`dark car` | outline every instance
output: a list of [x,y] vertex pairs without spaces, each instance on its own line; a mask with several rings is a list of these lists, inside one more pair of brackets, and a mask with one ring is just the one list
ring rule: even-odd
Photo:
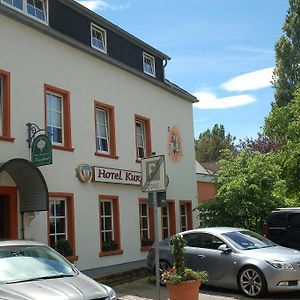
[[[239,289],[245,294],[250,297],[258,297],[263,295],[267,292],[281,292],[296,291],[300,292],[300,251],[279,246],[271,241],[260,235],[246,229],[236,228],[217,227],[213,228],[204,228],[187,231],[181,233],[188,244],[185,248],[185,260],[186,266],[195,270],[203,271],[207,271],[208,275],[208,280],[205,284],[213,286],[226,288]],[[168,238],[159,243],[159,261],[161,270],[169,268],[173,265],[171,240]],[[150,251],[147,258],[147,264],[149,269],[154,271],[155,265],[155,251]]]
[[279,245],[300,250],[300,208],[280,208],[270,212],[265,230],[265,235],[266,237]]

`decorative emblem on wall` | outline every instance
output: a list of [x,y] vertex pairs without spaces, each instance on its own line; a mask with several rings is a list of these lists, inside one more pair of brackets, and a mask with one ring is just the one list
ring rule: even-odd
[[179,161],[183,155],[182,152],[182,141],[179,130],[176,126],[171,126],[173,127],[168,127],[168,153],[170,160],[175,161]]
[[85,182],[90,182],[92,178],[93,174],[92,168],[87,164],[81,164],[77,167],[76,172],[77,176],[80,181]]

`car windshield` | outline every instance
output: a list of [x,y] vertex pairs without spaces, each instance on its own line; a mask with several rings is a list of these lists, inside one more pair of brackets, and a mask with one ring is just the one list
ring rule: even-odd
[[243,231],[235,231],[222,234],[239,249],[242,250],[258,249],[263,248],[276,246],[276,244],[262,236],[254,232],[245,230]]
[[0,284],[5,283],[11,283],[25,281],[35,280],[43,278],[55,278],[69,276],[73,276],[77,274],[77,272],[69,262],[58,254],[49,247],[45,246],[35,246],[6,246],[0,247]]

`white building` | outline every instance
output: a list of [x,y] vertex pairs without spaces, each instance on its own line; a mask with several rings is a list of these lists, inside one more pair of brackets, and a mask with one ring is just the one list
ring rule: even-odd
[[[159,233],[161,238],[193,226],[192,208],[197,206],[197,194],[194,153],[192,105],[196,100],[193,96],[164,79],[164,66],[169,57],[155,49],[72,0],[0,0],[0,216],[0,238],[21,238],[37,240],[54,246],[58,239],[66,239],[71,242],[72,252],[68,257],[82,270],[86,270],[140,261],[146,257],[149,240],[153,240],[153,212],[147,203],[147,194],[143,193],[139,181],[141,166],[141,158],[149,156],[154,152],[165,156],[169,185],[167,191],[168,206],[159,212]],[[27,133],[27,123],[34,123],[40,128],[46,128],[53,134],[48,134],[52,142],[53,164],[36,167],[32,165]],[[84,163],[88,165],[81,171],[87,176],[80,181],[76,169]],[[97,172],[91,181],[83,182],[94,168]],[[39,150],[43,151],[44,144],[39,144]]]

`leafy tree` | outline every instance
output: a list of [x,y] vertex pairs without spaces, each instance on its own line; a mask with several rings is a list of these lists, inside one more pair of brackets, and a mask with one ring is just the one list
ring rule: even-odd
[[271,137],[281,141],[281,149],[279,157],[279,162],[282,168],[282,177],[285,181],[285,196],[291,203],[291,205],[300,205],[300,167],[299,169],[300,163],[300,84],[294,93],[294,97],[285,107],[274,107],[269,116],[265,119],[264,132]]
[[284,206],[284,201],[281,197],[280,193],[282,182],[279,177],[281,171],[280,166],[277,162],[277,155],[272,152],[265,154],[255,151],[249,151],[249,149],[244,149],[237,155],[228,153],[227,158],[219,162],[220,168],[216,177],[216,183],[218,187],[216,198],[198,206],[200,225],[201,227],[212,226],[231,226],[247,228],[258,232],[262,232],[263,226],[270,211],[274,208]]
[[218,161],[221,157],[221,150],[228,149],[234,152],[235,148],[234,143],[235,137],[233,137],[229,134],[225,135],[225,130],[223,125],[215,124],[212,130],[208,129],[204,132],[199,134],[199,139],[195,141],[196,159],[203,162],[211,162]]
[[286,105],[291,100],[297,84],[300,80],[300,0],[289,0],[289,4],[290,4],[283,27],[284,34],[275,45],[276,59],[276,65],[274,70],[272,83],[275,90],[275,104],[280,107]]
[[251,151],[257,151],[263,154],[271,152],[279,152],[281,148],[281,144],[280,141],[275,138],[272,138],[266,135],[262,134],[258,134],[258,138],[255,139],[251,138],[245,138],[244,140],[240,140],[240,142],[238,146],[239,149],[248,149]]

